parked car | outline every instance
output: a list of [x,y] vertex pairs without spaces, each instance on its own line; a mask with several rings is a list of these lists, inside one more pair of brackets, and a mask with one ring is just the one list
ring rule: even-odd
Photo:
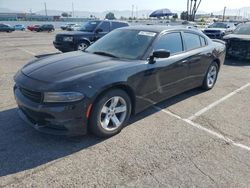
[[232,33],[236,28],[235,24],[230,22],[214,22],[214,23],[208,26],[208,28],[204,29],[204,31],[203,32],[209,37],[213,39],[221,39],[226,35]]
[[128,26],[128,23],[124,22],[116,21],[103,20],[105,21],[96,20],[98,21],[89,21],[85,23],[79,31],[65,33],[57,34],[55,38],[54,44],[55,48],[63,52],[66,52],[79,50],[83,50],[89,46],[91,44],[111,31],[118,28]]
[[27,29],[31,31],[33,31],[37,30],[40,26],[41,25],[30,25],[32,26],[28,26]]
[[227,51],[227,55],[230,57],[235,57],[237,58],[250,60],[250,23],[245,23],[247,24],[240,24],[232,34],[227,35],[222,38],[226,41]]
[[63,30],[67,30],[67,28],[73,26],[77,24],[73,23],[68,23],[66,24],[61,26],[62,31]]
[[54,26],[51,24],[44,24],[36,28],[34,28],[34,31],[40,32],[44,31],[51,32],[55,30]]
[[66,30],[69,31],[76,31],[78,29],[79,31],[82,26],[78,24],[76,24],[74,25],[68,26]]
[[0,24],[0,32],[12,32],[16,30],[11,26],[7,24]]
[[17,30],[25,31],[25,26],[20,24],[18,24],[14,26],[14,29]]
[[15,82],[14,91],[16,100],[19,107],[19,113],[21,117],[39,131],[55,134],[86,134],[87,130],[91,130],[96,135],[102,137],[109,137],[119,133],[128,121],[131,115],[141,112],[151,105],[193,88],[201,87],[208,91],[214,87],[221,66],[224,62],[225,56],[225,45],[223,41],[217,40],[213,41],[198,30],[186,29],[182,27],[154,26],[136,26],[116,29],[93,44],[84,51],[71,52],[34,60],[23,67],[15,76]]

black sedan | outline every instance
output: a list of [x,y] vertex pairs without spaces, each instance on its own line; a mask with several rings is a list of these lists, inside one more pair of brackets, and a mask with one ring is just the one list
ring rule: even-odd
[[219,70],[225,59],[225,44],[221,41],[213,41],[197,30],[187,29],[182,27],[144,26],[135,26],[118,29],[113,31],[83,51],[65,53],[35,60],[27,64],[16,74],[14,90],[16,100],[19,107],[19,113],[21,117],[39,131],[56,134],[84,134],[89,130],[96,135],[102,137],[109,137],[119,133],[129,120],[130,116],[142,111],[153,104],[196,87],[202,87],[206,90],[213,88],[216,82]]
[[240,24],[232,34],[226,35],[223,39],[226,41],[227,45],[227,55],[230,57],[234,57],[236,58],[250,60],[250,23],[245,23],[247,24]]

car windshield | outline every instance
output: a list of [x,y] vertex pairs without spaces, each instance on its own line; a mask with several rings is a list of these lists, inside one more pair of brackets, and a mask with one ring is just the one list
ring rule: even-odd
[[80,31],[93,32],[97,26],[100,22],[101,21],[91,21],[84,23],[80,29]]
[[234,32],[235,34],[250,35],[250,24],[244,24],[246,25],[242,25],[238,26]]
[[134,59],[139,59],[145,52],[155,37],[157,33],[153,32],[143,31],[124,29],[119,29],[113,31],[102,38],[96,42],[84,51],[91,53],[94,53],[102,55],[106,55],[120,58],[129,59],[136,60]]
[[223,23],[214,23],[211,25],[207,27],[209,28],[227,28],[227,24]]

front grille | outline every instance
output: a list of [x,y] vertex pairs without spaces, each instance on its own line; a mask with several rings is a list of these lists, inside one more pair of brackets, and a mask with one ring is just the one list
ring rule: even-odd
[[218,30],[206,30],[203,32],[208,33],[220,33],[220,31]]
[[56,37],[56,42],[62,42],[63,40],[63,36],[59,36],[61,35],[57,36]]
[[42,94],[41,92],[37,92],[22,88],[19,88],[23,96],[24,96],[34,102],[40,103],[41,101],[42,103]]

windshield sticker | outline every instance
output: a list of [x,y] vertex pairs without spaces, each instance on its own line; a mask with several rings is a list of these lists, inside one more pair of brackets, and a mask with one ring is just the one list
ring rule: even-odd
[[96,23],[97,22],[92,22],[89,24],[91,24],[95,25]]
[[153,37],[157,34],[153,32],[140,31],[138,34],[139,35],[141,35]]

